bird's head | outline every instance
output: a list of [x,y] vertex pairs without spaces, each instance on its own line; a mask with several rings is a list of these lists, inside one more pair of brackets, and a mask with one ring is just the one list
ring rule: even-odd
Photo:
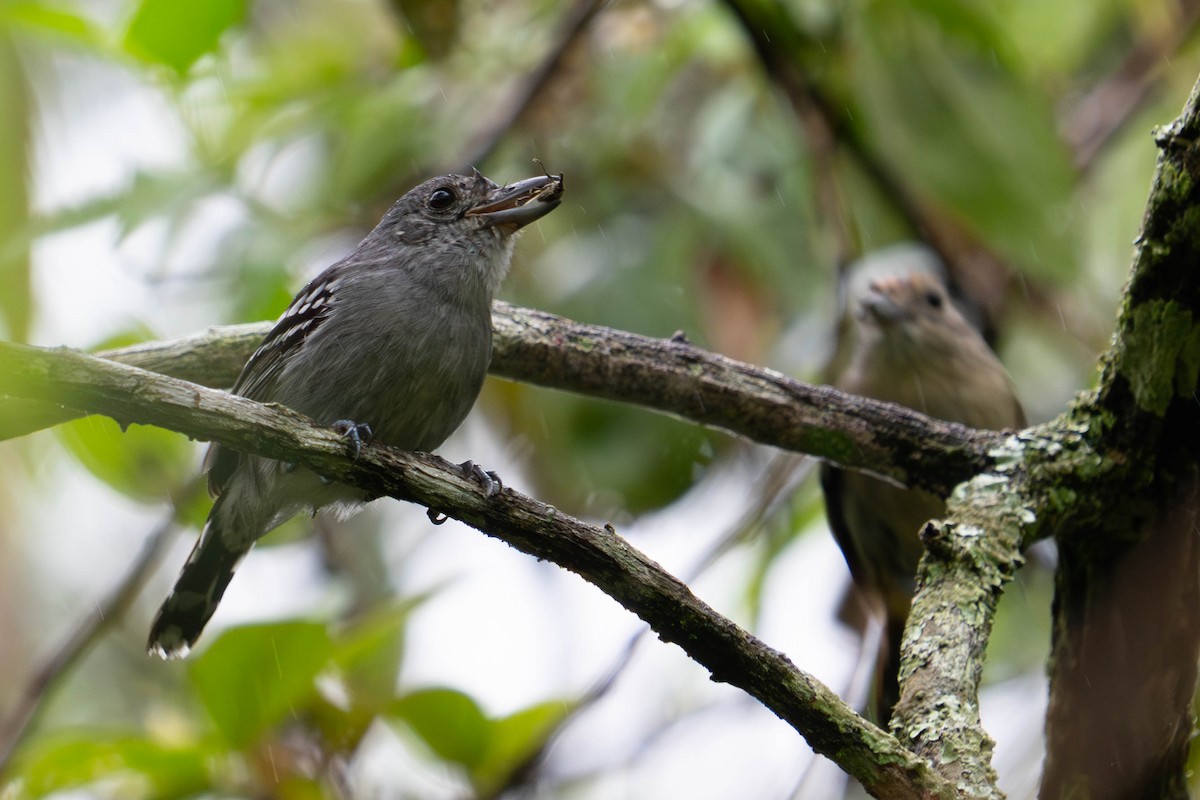
[[422,255],[442,265],[468,264],[477,270],[493,292],[507,270],[515,233],[524,226],[544,216],[560,204],[563,192],[563,176],[544,175],[501,186],[476,171],[469,175],[444,175],[427,180],[410,190],[397,201],[362,245],[386,253],[397,248],[419,248]]
[[853,299],[856,322],[863,342],[883,344],[888,347],[925,352],[931,354],[961,346],[964,340],[978,340],[979,335],[964,318],[951,299],[942,283],[931,273],[920,271],[878,275],[861,286]]

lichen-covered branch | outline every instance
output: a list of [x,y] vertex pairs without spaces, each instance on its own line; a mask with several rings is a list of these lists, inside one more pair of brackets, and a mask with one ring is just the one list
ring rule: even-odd
[[[648,407],[765,444],[818,456],[845,467],[863,469],[941,494],[990,465],[988,450],[999,435],[934,420],[912,410],[801,382],[778,373],[711,353],[683,341],[654,339],[601,326],[580,324],[554,315],[497,302],[493,308],[494,348],[491,372],[500,377]],[[176,340],[151,342],[100,354],[113,360],[210,386],[229,386],[270,325],[265,323],[217,328]],[[71,417],[68,411],[25,417],[7,410],[0,395],[0,438],[10,438]]]
[[[921,533],[927,554],[922,562],[919,587],[902,643],[901,694],[892,723],[899,737],[970,797],[1000,798],[991,761],[993,743],[980,723],[978,693],[987,644],[999,596],[1021,562],[1021,536],[1026,520],[1019,493],[1013,492],[1012,475],[985,473],[960,486],[948,504],[948,519],[929,523]],[[1014,455],[1017,445],[1016,435],[1012,440]]]
[[217,440],[232,448],[305,465],[339,481],[363,487],[372,494],[416,502],[460,520],[535,557],[550,560],[584,577],[650,624],[663,640],[679,645],[690,657],[710,670],[714,679],[741,687],[800,732],[817,751],[831,757],[876,795],[900,798],[954,798],[954,789],[890,736],[861,719],[829,689],[694,596],[688,587],[624,541],[612,528],[591,526],[507,488],[491,500],[459,469],[435,456],[404,452],[372,443],[355,459],[348,457],[342,437],[287,409],[260,404],[216,390],[65,349],[50,350],[0,343],[0,393],[19,398],[51,401],[111,417],[122,423],[155,424],[196,438]]

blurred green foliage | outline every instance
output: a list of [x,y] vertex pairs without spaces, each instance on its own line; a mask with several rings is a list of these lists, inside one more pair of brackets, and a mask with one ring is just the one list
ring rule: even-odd
[[[190,299],[216,307],[212,323],[274,318],[305,279],[353,244],[397,195],[431,172],[461,168],[495,136],[496,146],[478,167],[500,182],[534,174],[533,157],[567,176],[565,205],[523,236],[504,296],[577,319],[665,337],[680,329],[700,345],[812,379],[829,351],[838,259],[914,236],[906,211],[871,172],[863,153],[884,166],[924,207],[1000,257],[1007,318],[1036,333],[1036,347],[1002,329],[1001,346],[1015,340],[1009,363],[1034,414],[1052,413],[1092,377],[1092,357],[1105,344],[1154,156],[1144,131],[1170,117],[1200,66],[1195,46],[1174,37],[1172,3],[1006,0],[988,5],[947,0],[682,3],[621,0],[600,9],[513,127],[495,130],[559,36],[572,5],[540,0],[481,2],[422,0],[122,0],[102,9],[51,0],[0,3],[0,326],[10,338],[24,338],[39,316],[29,266],[38,238],[115,218],[123,241],[164,229],[156,281],[185,281]],[[264,753],[282,753],[293,725],[318,730],[328,754],[350,754],[376,718],[409,732],[482,796],[490,796],[548,741],[572,703],[550,699],[497,719],[457,689],[399,687],[410,602],[397,601],[338,630],[310,620],[231,629],[189,663],[178,709],[188,723],[165,733],[149,709],[144,730],[48,725],[24,746],[12,771],[21,797],[107,781],[121,797],[176,797],[208,791],[302,797],[332,792],[308,772],[264,778]],[[536,495],[569,511],[624,519],[671,504],[736,446],[724,436],[637,409],[496,381],[481,401],[527,458]],[[39,98],[52,107],[58,60],[69,57],[117,71],[160,99],[180,140],[182,163],[140,170],[115,189],[31,213],[31,145]],[[141,504],[159,503],[185,485],[194,466],[187,443],[165,432],[88,418],[64,426],[57,435],[70,455],[106,485]],[[1080,98],[1119,67],[1132,46],[1164,47],[1158,85],[1088,169],[1081,171],[1064,133]],[[828,142],[758,58],[738,18],[760,20],[789,55],[789,67],[819,91],[848,139]],[[746,594],[755,609],[774,559],[819,512],[811,485],[760,528]],[[171,266],[213,202],[235,209],[234,221],[211,232],[200,269]],[[1002,623],[1000,638],[1029,641],[1032,621]],[[151,322],[128,325],[143,338]]]
[[126,29],[122,48],[127,52],[150,62],[165,65],[182,76],[200,58],[216,49],[221,35],[244,18],[245,8],[244,0],[184,0],[145,0],[138,4],[135,12]]
[[[101,728],[76,729],[40,737],[22,752],[16,765],[20,791],[34,797],[100,781],[107,782],[120,797],[183,797],[214,787],[226,792],[254,791],[259,781],[267,780],[276,796],[324,796],[327,788],[304,762],[303,754],[289,753],[288,727],[310,723],[335,749],[351,753],[376,717],[413,731],[435,756],[461,768],[467,780],[484,796],[502,787],[514,769],[534,755],[571,706],[560,701],[546,701],[498,719],[489,718],[468,695],[451,689],[428,688],[404,693],[396,687],[393,663],[390,688],[369,697],[355,690],[363,665],[394,652],[407,608],[395,608],[331,636],[322,624],[301,621],[242,626],[226,631],[186,665],[193,698],[212,724],[181,730],[161,721],[150,734]],[[271,775],[259,775],[264,758],[271,760]],[[343,688],[350,702],[337,701]]]

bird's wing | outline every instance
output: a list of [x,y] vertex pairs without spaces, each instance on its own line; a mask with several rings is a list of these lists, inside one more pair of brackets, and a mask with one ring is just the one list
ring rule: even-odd
[[[290,356],[330,313],[333,294],[341,278],[341,272],[336,266],[328,269],[308,284],[294,299],[243,368],[231,391],[235,394],[262,402],[268,402],[274,397],[276,382]],[[218,496],[237,467],[241,457],[240,453],[213,443],[207,454],[203,465],[208,477],[208,488],[212,496]]]

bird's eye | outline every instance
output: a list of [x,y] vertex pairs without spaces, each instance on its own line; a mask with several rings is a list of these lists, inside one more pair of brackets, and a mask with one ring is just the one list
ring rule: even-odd
[[450,188],[439,188],[432,192],[428,200],[428,207],[433,210],[438,211],[444,210],[450,207],[457,199],[456,194]]
[[941,294],[933,290],[926,292],[925,299],[929,306],[935,309],[940,309],[944,302]]

